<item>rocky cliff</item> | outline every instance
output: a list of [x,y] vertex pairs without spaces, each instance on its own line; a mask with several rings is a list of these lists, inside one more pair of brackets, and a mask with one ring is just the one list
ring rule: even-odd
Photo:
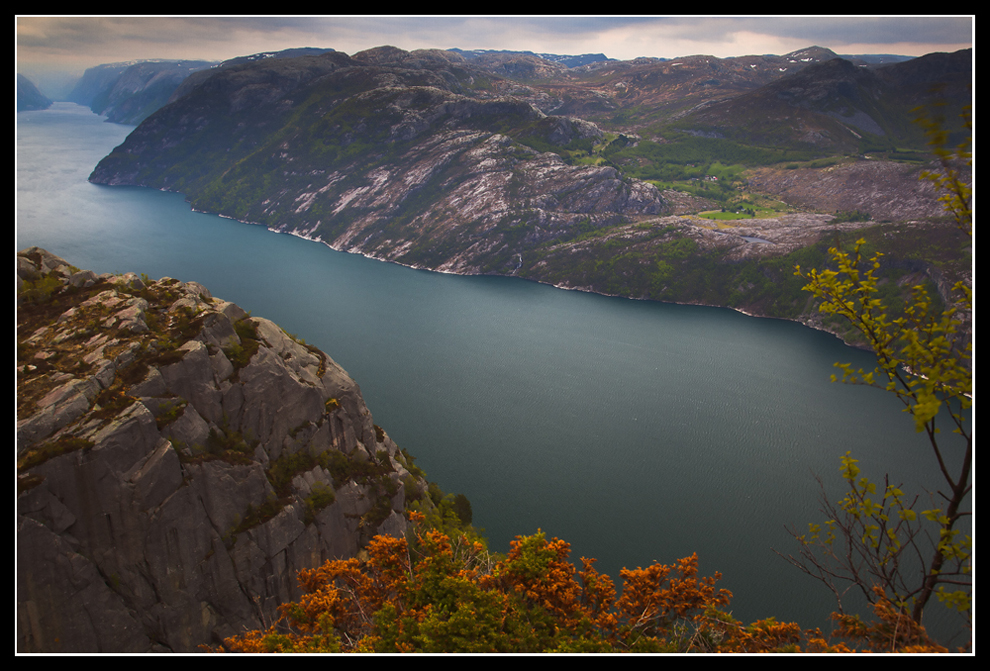
[[549,149],[590,147],[604,137],[596,125],[573,117],[547,115],[530,102],[500,93],[494,76],[454,53],[435,50],[410,52],[383,46],[350,56],[340,53],[233,64],[190,78],[169,104],[140,125],[119,148],[101,161],[89,179],[103,184],[134,184],[183,192],[194,207],[325,242],[330,246],[414,266],[460,272],[509,272],[521,242],[531,245],[572,233],[579,223],[599,227],[668,211],[668,205],[655,185],[622,176],[614,167],[569,164]]
[[88,69],[69,95],[69,100],[89,107],[97,114],[107,116],[107,120],[116,123],[136,125],[165,104],[176,89],[190,74],[217,65],[208,61],[144,61],[135,63],[107,64]]
[[198,283],[81,271],[43,249],[31,248],[18,253],[17,465],[17,649],[21,652],[114,652],[191,651],[242,630],[271,624],[280,603],[300,597],[295,573],[332,557],[354,557],[374,534],[404,534],[406,501],[421,497],[428,485],[407,470],[408,460],[372,418],[356,383],[326,354],[293,338],[273,323],[216,298]]
[[[922,255],[928,277],[965,278],[972,246],[945,223],[942,203],[918,174],[930,166],[923,139],[901,146],[901,134],[911,127],[907,111],[929,99],[928,82],[943,81],[954,105],[967,99],[962,83],[972,51],[928,56],[871,70],[816,47],[784,55],[719,59],[709,56],[599,63],[573,68],[525,54],[491,54],[469,59],[454,51],[401,49],[385,46],[350,55],[339,52],[233,62],[188,76],[165,107],[147,119],[91,172],[93,183],[145,186],[184,193],[194,208],[326,243],[330,247],[415,267],[464,274],[511,275],[566,287],[635,298],[733,307],[754,314],[807,321],[817,313],[793,267],[825,267],[828,245],[864,236],[890,259]],[[764,140],[752,145],[727,138],[759,128]],[[828,137],[855,140],[856,148],[830,142]],[[910,92],[914,80],[925,83],[924,92]],[[842,214],[858,209],[866,213],[851,220]]]

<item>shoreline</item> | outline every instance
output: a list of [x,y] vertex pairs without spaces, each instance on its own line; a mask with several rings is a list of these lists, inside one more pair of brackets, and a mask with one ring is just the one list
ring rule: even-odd
[[[848,347],[862,351],[873,352],[869,347],[848,342],[834,331],[814,325],[812,321],[758,314],[735,307],[715,304],[673,301],[660,301],[648,298],[624,296],[597,291],[588,288],[564,286],[536,279],[512,275],[463,273],[407,264],[359,251],[354,251],[335,246],[321,238],[308,235],[297,230],[284,231],[273,228],[264,223],[241,220],[226,214],[196,209],[187,199],[191,210],[199,213],[208,214],[249,226],[260,226],[274,234],[289,235],[310,242],[318,243],[336,252],[356,255],[380,262],[393,264],[402,267],[436,273],[460,276],[478,276],[516,278],[567,291],[577,291],[611,298],[662,303],[674,305],[687,305],[732,310],[748,317],[760,319],[772,319],[799,324],[807,328],[833,336]],[[166,189],[158,189],[170,193],[182,193]]]
[[339,248],[317,237],[313,237],[294,231],[281,231],[259,223],[241,221],[229,216],[219,215],[240,223],[264,226],[269,232],[288,235],[312,242],[319,243],[336,252],[359,255],[365,258],[402,267],[436,273],[460,276],[498,277],[513,278],[536,283],[566,291],[576,291],[611,298],[679,305],[683,305],[732,310],[750,318],[779,320],[798,324],[813,330],[833,336],[849,347],[862,351],[871,352],[870,348],[849,342],[833,331],[816,326],[809,321],[757,314],[735,307],[715,304],[657,300],[648,298],[624,296],[597,291],[587,288],[566,286],[531,278],[514,275],[464,273],[406,264],[366,253]]

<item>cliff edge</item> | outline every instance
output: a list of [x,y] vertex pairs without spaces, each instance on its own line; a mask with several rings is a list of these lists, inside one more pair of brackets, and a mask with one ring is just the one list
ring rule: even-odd
[[246,630],[268,626],[277,616],[277,605],[301,597],[295,574],[329,559],[354,557],[374,534],[404,534],[406,501],[423,496],[428,483],[406,470],[407,459],[383,430],[374,425],[357,384],[327,354],[288,335],[275,324],[214,297],[200,284],[164,278],[154,282],[134,274],[102,275],[73,268],[64,260],[37,247],[18,252],[17,439],[18,652],[183,652]]

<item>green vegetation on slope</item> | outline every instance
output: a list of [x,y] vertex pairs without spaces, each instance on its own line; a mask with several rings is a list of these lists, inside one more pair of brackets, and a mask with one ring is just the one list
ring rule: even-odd
[[[969,241],[952,226],[878,225],[840,234],[783,255],[726,262],[723,251],[703,249],[682,227],[645,223],[634,226],[618,226],[584,233],[568,241],[550,243],[527,253],[519,275],[553,284],[578,287],[612,295],[675,302],[719,305],[773,317],[796,319],[812,310],[808,296],[802,289],[804,282],[793,275],[794,266],[825,267],[829,262],[828,248],[834,244],[850,247],[858,236],[867,240],[864,250],[885,252],[880,289],[893,305],[902,305],[909,295],[909,288],[930,269],[954,277],[968,266],[970,255]],[[838,324],[827,323],[823,325],[853,339],[854,334]]]

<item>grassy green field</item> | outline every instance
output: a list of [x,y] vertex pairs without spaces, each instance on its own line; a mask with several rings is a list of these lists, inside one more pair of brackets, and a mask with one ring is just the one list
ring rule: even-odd
[[727,220],[750,219],[755,218],[755,215],[746,213],[717,211],[707,211],[705,212],[699,212],[698,216],[705,218],[717,220]]

